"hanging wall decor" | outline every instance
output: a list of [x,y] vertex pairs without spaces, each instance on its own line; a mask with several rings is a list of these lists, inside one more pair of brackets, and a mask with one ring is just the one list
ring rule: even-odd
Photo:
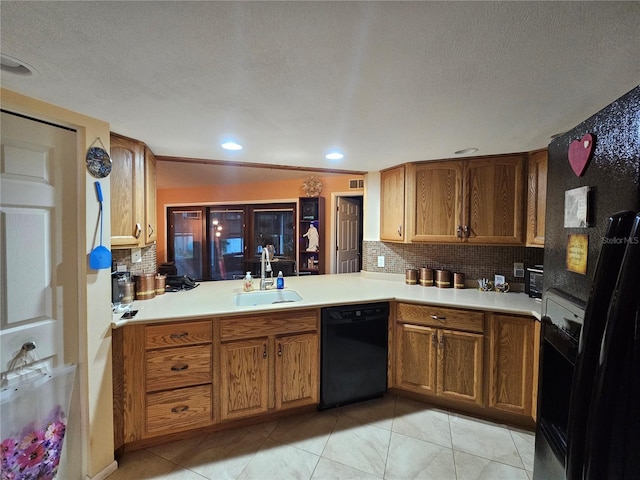
[[592,134],[586,133],[581,139],[572,141],[569,146],[568,157],[570,165],[576,176],[580,177],[586,169],[592,153],[594,140]]
[[[88,150],[86,156],[87,169],[92,176],[96,178],[105,178],[110,174],[112,167],[112,162],[109,155],[99,137],[92,143],[92,144]],[[95,146],[98,141],[100,147]]]
[[321,192],[323,187],[322,183],[318,177],[314,175],[309,175],[311,176],[306,177],[303,183],[302,187],[307,197],[311,197],[318,196]]

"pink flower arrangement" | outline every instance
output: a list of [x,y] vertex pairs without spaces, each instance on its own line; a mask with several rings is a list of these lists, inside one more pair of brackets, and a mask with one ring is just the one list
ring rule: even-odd
[[23,429],[23,434],[17,438],[7,438],[2,441],[0,453],[1,457],[2,480],[50,480],[54,479],[58,469],[66,426],[66,417],[58,405],[52,411],[43,428],[35,428],[33,423]]

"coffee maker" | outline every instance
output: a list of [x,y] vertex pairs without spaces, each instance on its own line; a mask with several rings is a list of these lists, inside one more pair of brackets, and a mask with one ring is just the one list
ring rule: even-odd
[[111,273],[112,285],[112,305],[115,307],[132,303],[134,299],[135,291],[130,272],[121,272],[115,271]]

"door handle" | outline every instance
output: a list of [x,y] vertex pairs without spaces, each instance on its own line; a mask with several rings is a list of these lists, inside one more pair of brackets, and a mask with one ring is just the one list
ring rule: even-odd
[[267,346],[265,343],[263,346],[263,358],[266,359],[267,357]]
[[398,228],[398,234],[401,238],[402,234],[402,225],[399,225]]
[[142,230],[140,223],[136,223],[134,232],[134,236],[137,240],[140,237]]
[[282,345],[280,342],[278,345],[278,356],[281,357],[282,355]]

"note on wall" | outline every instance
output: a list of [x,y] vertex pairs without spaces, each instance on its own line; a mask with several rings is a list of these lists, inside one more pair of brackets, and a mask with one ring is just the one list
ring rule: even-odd
[[567,236],[566,263],[566,270],[585,275],[586,275],[587,269],[588,247],[588,234],[573,234]]
[[591,187],[586,186],[565,191],[564,228],[588,227],[589,216],[588,199],[590,188]]

